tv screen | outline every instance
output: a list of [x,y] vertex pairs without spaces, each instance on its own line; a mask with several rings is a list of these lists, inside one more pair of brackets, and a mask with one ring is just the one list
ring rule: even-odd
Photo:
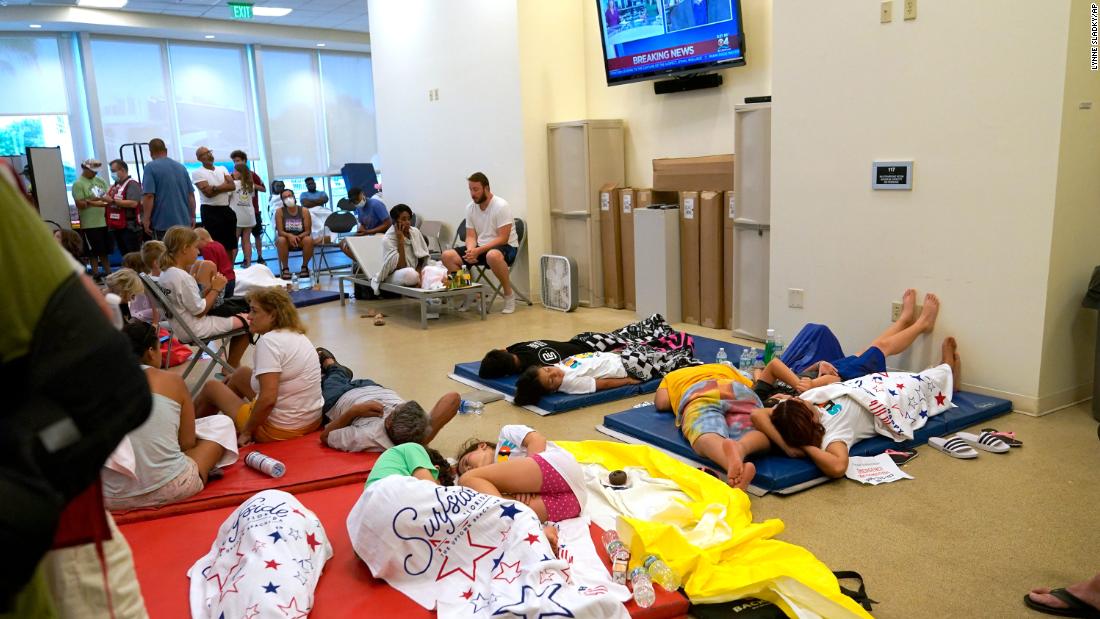
[[743,30],[739,0],[596,0],[600,20],[607,82],[611,85],[679,74],[700,72],[705,69],[745,64]]

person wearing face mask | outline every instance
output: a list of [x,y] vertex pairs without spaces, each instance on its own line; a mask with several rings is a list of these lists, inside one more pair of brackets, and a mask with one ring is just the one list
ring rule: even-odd
[[[392,220],[384,202],[375,195],[368,199],[360,187],[352,187],[348,192],[348,199],[354,206],[358,222],[356,236],[362,236],[387,233],[391,227]],[[340,244],[341,249],[345,254],[354,259],[354,256],[343,239]]]
[[214,166],[214,153],[208,147],[200,146],[195,153],[196,159],[202,163],[202,167],[193,171],[191,175],[194,185],[200,192],[200,213],[203,227],[207,229],[213,238],[225,247],[231,262],[235,262],[235,258],[238,246],[237,239],[237,217],[230,204],[230,198],[236,187],[230,174],[224,168]]
[[275,223],[277,234],[276,242],[280,264],[282,280],[291,280],[291,274],[288,263],[290,250],[302,250],[302,266],[299,272],[299,278],[309,278],[308,265],[313,253],[313,240],[311,236],[311,218],[308,210],[298,205],[293,190],[289,189],[284,189],[281,194],[282,206],[275,210]]
[[122,255],[140,250],[142,226],[139,215],[139,209],[142,197],[142,189],[141,184],[129,176],[127,163],[119,158],[109,163],[115,181],[107,192],[106,199],[108,204],[106,208],[107,226],[111,231],[117,246]]

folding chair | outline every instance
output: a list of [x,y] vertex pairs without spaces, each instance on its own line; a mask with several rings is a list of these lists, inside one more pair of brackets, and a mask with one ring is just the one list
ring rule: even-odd
[[418,228],[427,241],[430,257],[435,260],[439,260],[442,252],[440,237],[442,233],[443,223],[439,221],[430,220],[426,220],[419,223]]
[[340,235],[353,231],[359,222],[353,212],[341,211],[332,214],[326,219],[324,227],[327,239],[329,232],[336,235],[335,241],[318,243],[314,247],[314,272],[319,273],[322,268],[327,271],[331,278],[334,269],[329,265],[326,255],[326,248],[339,248]]
[[[473,282],[483,282],[493,290],[493,294],[488,300],[487,305],[491,307],[496,298],[503,295],[502,287],[495,277],[490,277],[492,270],[488,266],[476,265],[467,265],[472,272]],[[524,220],[520,218],[514,218],[514,226],[517,234],[518,244],[516,257],[510,268],[520,259],[526,244],[526,225]],[[457,227],[455,236],[451,246],[453,248],[465,244],[466,232],[466,223],[464,218]],[[512,285],[514,294],[528,305],[533,305],[529,297],[518,289],[513,280]]]
[[[249,333],[248,328],[241,328],[204,339],[197,337],[186,321],[178,319],[167,299],[162,288],[146,274],[140,272],[139,277],[143,282],[146,292],[161,312],[163,319],[169,322],[169,330],[171,337],[176,337],[181,341],[197,347],[199,351],[193,355],[182,376],[185,380],[197,363],[203,353],[208,354],[213,362],[209,364],[191,390],[192,397],[196,396],[216,365],[220,365],[229,373],[235,369],[228,362],[229,340],[238,335],[245,335]],[[214,342],[220,342],[217,351],[210,346]],[[171,338],[167,357],[171,357]],[[182,334],[176,334],[177,324]]]

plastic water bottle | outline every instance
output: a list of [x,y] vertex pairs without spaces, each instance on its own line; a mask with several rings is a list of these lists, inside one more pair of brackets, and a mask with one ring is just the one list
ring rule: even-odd
[[763,369],[765,366],[765,356],[763,350],[753,349],[753,353],[754,361],[753,367],[757,369]]
[[722,365],[729,365],[728,357],[724,347],[720,347],[716,355],[715,363]]
[[754,355],[751,348],[744,348],[740,357],[739,369],[742,371],[751,373],[752,367],[755,361]]
[[626,585],[626,571],[630,555],[629,551],[619,538],[615,530],[606,530],[602,535],[601,540],[612,562],[612,571],[613,581],[618,584]]
[[782,360],[782,355],[785,347],[783,337],[776,333],[773,357],[774,358]]
[[657,555],[648,555],[643,564],[652,582],[656,583],[669,592],[673,592],[679,589],[680,585],[679,579],[675,572]]
[[484,403],[472,400],[461,400],[458,413],[464,415],[468,414],[481,415],[484,409]]
[[250,467],[260,471],[274,478],[281,478],[285,473],[285,465],[281,462],[263,454],[258,451],[253,451],[246,456],[245,460],[245,464]]
[[299,280],[297,273],[293,273],[291,280],[291,287],[294,292],[300,289],[300,285]]
[[652,583],[648,574],[644,567],[636,567],[631,572],[630,578],[632,586],[634,602],[641,608],[647,608],[653,605],[655,601],[655,592]]
[[764,351],[764,363],[765,365],[771,361],[774,356],[776,340],[775,339],[776,334],[774,329],[767,329],[765,346]]

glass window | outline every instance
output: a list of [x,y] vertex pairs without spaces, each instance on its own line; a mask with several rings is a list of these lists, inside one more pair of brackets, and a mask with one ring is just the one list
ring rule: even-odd
[[371,58],[367,55],[321,52],[320,57],[325,117],[328,141],[328,173],[337,173],[345,163],[373,163],[377,151]]
[[268,131],[270,138],[272,169],[275,178],[316,175],[326,169],[322,155],[324,147],[318,111],[320,107],[318,78],[315,52],[264,48],[260,56],[263,75],[263,96],[266,103]]
[[0,37],[0,82],[3,86],[3,94],[0,98],[0,115],[67,114],[69,110],[58,42],[56,37]]
[[[96,78],[99,111],[104,134],[106,152],[102,157],[109,160],[118,157],[122,144],[145,143],[156,136],[168,142],[170,151],[176,157],[178,142],[171,131],[172,123],[166,84],[162,43],[157,42],[93,38],[91,42],[91,65]],[[132,149],[127,149],[122,157],[133,164]]]
[[256,152],[255,125],[243,48],[205,45],[191,45],[170,43],[169,52],[175,108],[178,120],[180,143],[185,161],[194,161],[194,150],[201,146],[209,147],[218,159],[229,160],[229,153],[235,149]]

